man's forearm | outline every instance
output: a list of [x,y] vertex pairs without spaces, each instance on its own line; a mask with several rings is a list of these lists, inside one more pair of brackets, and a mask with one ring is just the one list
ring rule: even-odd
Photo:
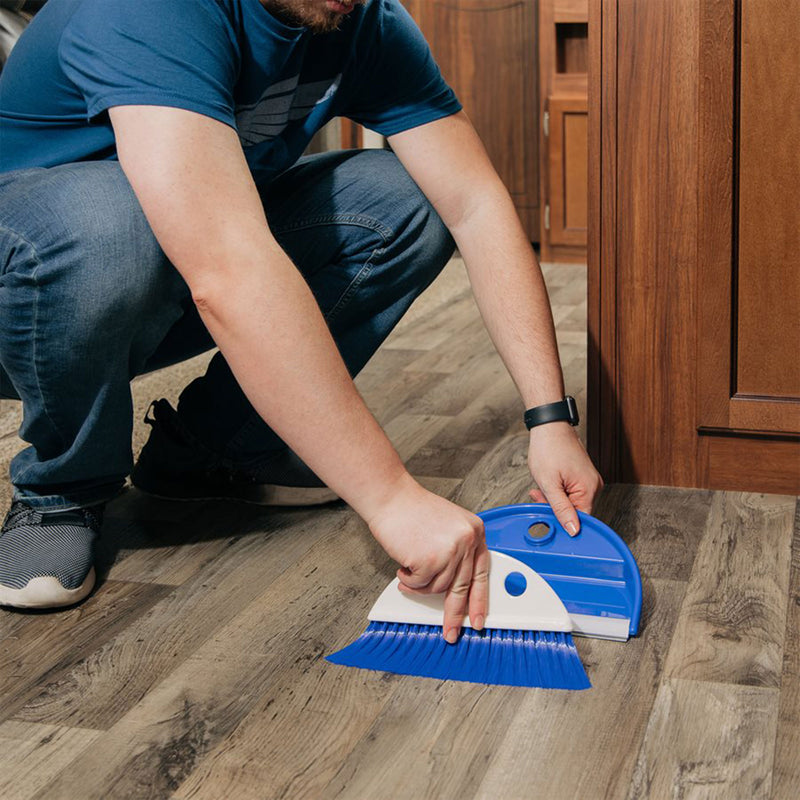
[[493,341],[510,372],[527,407],[561,400],[565,392],[555,337],[552,315],[545,285],[534,252],[520,224],[511,200],[504,190],[478,204],[452,231],[465,262],[478,306]]
[[434,206],[453,235],[466,264],[479,308],[491,336],[528,407],[559,400],[563,397],[563,383],[546,289],[533,251],[520,223],[511,198],[490,161],[474,129],[464,113],[459,113],[391,137],[390,142],[403,163]]
[[237,282],[207,282],[203,294],[194,296],[202,318],[255,409],[324,481],[368,520],[372,511],[408,476],[397,454],[355,388],[309,288],[286,255],[271,253],[265,263],[240,271]]

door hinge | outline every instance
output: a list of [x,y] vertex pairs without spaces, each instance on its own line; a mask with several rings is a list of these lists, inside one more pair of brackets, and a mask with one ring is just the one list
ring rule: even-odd
[[545,137],[549,137],[549,111],[545,111],[543,115],[543,129]]
[[544,224],[545,230],[550,230],[550,207],[549,203],[545,205],[544,214]]

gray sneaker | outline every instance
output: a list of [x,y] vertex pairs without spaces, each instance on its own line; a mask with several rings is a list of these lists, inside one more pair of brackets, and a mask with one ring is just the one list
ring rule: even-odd
[[164,398],[152,403],[144,420],[153,428],[130,477],[133,485],[142,491],[157,497],[174,500],[195,500],[218,499],[237,500],[262,505],[285,506],[308,506],[328,503],[340,499],[288,448],[278,452],[256,469],[234,464],[209,450],[183,425],[177,413]]
[[22,501],[14,501],[0,532],[0,605],[21,608],[55,608],[71,605],[84,599],[91,591],[95,583],[93,548],[102,524],[103,505],[66,511],[43,512],[30,507]]

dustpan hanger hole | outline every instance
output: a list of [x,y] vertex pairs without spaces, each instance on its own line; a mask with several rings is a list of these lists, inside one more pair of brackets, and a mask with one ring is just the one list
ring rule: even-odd
[[506,577],[504,585],[508,594],[515,597],[522,595],[525,591],[527,587],[527,580],[522,573],[514,571],[509,573]]
[[525,539],[529,544],[540,545],[547,543],[554,537],[554,529],[552,524],[546,521],[537,521],[530,525],[525,535]]

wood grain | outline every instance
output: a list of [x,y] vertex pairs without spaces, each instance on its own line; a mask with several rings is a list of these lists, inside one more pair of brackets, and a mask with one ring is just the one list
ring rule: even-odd
[[791,556],[792,531],[796,504],[796,499],[773,495],[719,493],[713,497],[703,540],[700,544],[665,670],[665,676],[775,688],[780,688]]
[[169,796],[192,769],[219,741],[228,735],[256,699],[260,686],[269,681],[269,667],[263,659],[232,654],[226,659],[208,660],[191,657],[183,661],[163,680],[150,687],[144,697],[87,749],[62,769],[35,797],[39,800],[73,800],[78,797],[94,800],[110,798],[163,798]]
[[[474,321],[474,300],[469,292],[466,275],[460,277],[460,293],[449,301],[438,306],[411,324],[405,325],[401,323],[385,344],[385,350],[390,351],[396,348],[431,352],[436,351],[450,338],[455,330],[466,321],[470,322]],[[386,363],[386,359],[382,358],[375,361],[382,365]]]
[[[684,112],[697,106],[697,77],[690,67],[697,59],[698,6],[694,0],[678,0],[668,3],[639,3],[628,0],[619,3],[618,33],[619,151],[625,160],[618,176],[619,207],[618,248],[618,285],[626,287],[617,297],[618,348],[627,390],[619,394],[619,411],[630,446],[620,452],[622,480],[667,485],[695,485],[694,460],[686,457],[687,442],[694,443],[694,415],[695,375],[690,368],[696,348],[693,332],[680,322],[695,319],[695,266],[697,239],[697,188],[685,177],[697,172],[697,122],[695,114]],[[666,61],[682,67],[663,71]]]
[[[541,124],[538,131],[541,156],[540,182],[541,204],[541,251],[543,260],[558,262],[586,262],[587,139],[585,133],[587,88],[588,32],[588,0],[539,0],[538,11],[539,116],[543,120],[549,113],[549,127]],[[572,113],[565,114],[566,107],[572,109],[576,105],[582,109],[579,121]],[[550,210],[548,227],[546,214],[547,204]]]
[[795,800],[800,783],[800,501],[795,513],[790,582],[784,644],[783,667],[781,680],[772,800]]
[[460,316],[451,316],[448,325],[449,334],[440,348],[432,349],[411,363],[407,368],[411,371],[429,371],[448,374],[463,372],[472,364],[485,360],[488,355],[495,355],[488,333],[480,320],[476,318],[468,306],[462,306]]
[[[39,722],[66,721],[78,727],[109,728],[155,685],[231,619],[279,575],[302,556],[315,542],[319,524],[335,530],[347,513],[342,509],[315,514],[306,512],[289,527],[287,521],[288,513],[267,515],[262,512],[249,536],[244,522],[236,530],[241,539],[221,553],[196,576],[179,587],[169,587],[169,594],[146,613],[139,615],[107,643],[100,642],[68,671],[47,677],[27,698],[24,708],[17,711],[16,718]],[[90,620],[97,624],[93,614]]]
[[[181,787],[176,797],[216,797],[232,795],[251,797],[316,797],[381,709],[395,681],[394,677],[323,665],[321,657],[342,647],[363,632],[369,607],[394,574],[392,564],[355,517],[345,529],[324,535],[308,556],[211,639],[201,655],[236,653],[254,654],[274,663],[267,689],[237,729]],[[281,607],[284,613],[265,616],[264,608]],[[284,731],[281,737],[272,736],[273,724]]]
[[[54,615],[3,611],[0,622],[4,631],[0,640],[0,694],[4,700],[0,707],[0,720],[5,720],[16,714],[18,719],[23,719],[20,710],[31,695],[37,694],[44,683],[57,683],[94,650],[113,640],[116,635],[125,631],[164,597],[171,588],[154,584],[124,583],[108,581],[93,594],[90,605],[85,605]],[[60,709],[59,722],[67,723],[68,714],[62,714],[68,703]],[[80,727],[104,727],[79,723]]]
[[627,794],[639,744],[646,727],[685,586],[682,582],[653,580],[646,595],[646,625],[642,636],[621,646],[616,642],[582,639],[576,641],[594,688],[584,692],[527,692],[521,699],[517,712],[506,726],[506,734],[499,748],[491,754],[488,767],[475,795],[479,800],[523,800],[527,798],[624,798]]
[[593,514],[605,522],[615,531],[619,531],[634,554],[641,573],[646,580],[654,578],[688,581],[699,545],[705,534],[712,496],[710,492],[616,484],[604,488]]
[[586,246],[587,204],[587,97],[561,97],[551,96],[548,101],[549,115],[548,160],[548,198],[550,205],[550,228],[548,233],[549,245],[569,245]]
[[522,431],[517,433],[509,433],[481,458],[463,481],[454,498],[455,502],[476,512],[484,509],[515,502],[530,502],[529,490],[535,485],[527,469],[528,437],[527,432]]
[[102,731],[11,721],[0,724],[0,796],[5,800],[26,800],[36,794],[55,775],[65,768],[102,735]]
[[711,488],[747,491],[757,487],[761,491],[782,494],[795,494],[800,486],[800,440],[770,440],[769,447],[765,447],[765,440],[758,438],[744,437],[740,438],[709,435],[702,437],[699,443],[698,464],[702,481]]
[[509,430],[520,426],[524,407],[509,376],[491,383],[438,433],[416,452],[406,465],[412,474],[464,478],[486,452]]
[[628,799],[633,800],[664,797],[691,798],[746,798],[754,800],[766,800],[770,795],[772,764],[772,743],[774,739],[777,707],[777,690],[758,687],[680,680],[667,680],[660,686],[636,766]]
[[[497,750],[506,732],[494,723],[499,718],[511,718],[526,695],[526,691],[509,687],[493,687],[429,680],[401,681],[377,719],[342,764],[321,796],[351,800],[363,798],[379,798],[447,800],[471,796],[487,769],[487,753]],[[456,763],[462,765],[458,771],[450,768]]]
[[601,0],[589,0],[588,129],[589,164],[588,174],[587,289],[587,415],[588,419],[587,450],[607,482],[620,481],[619,455],[622,448],[617,394],[618,357],[617,338],[617,270],[618,136],[618,71],[616,65],[618,54],[618,4]]
[[782,403],[784,419],[794,418],[791,430],[800,431],[800,275],[797,256],[800,251],[800,228],[797,210],[800,206],[800,94],[795,80],[785,78],[800,68],[797,43],[800,39],[800,8],[794,3],[779,3],[769,0],[759,0],[741,4],[741,27],[738,177],[738,261],[737,280],[736,393],[795,401]]

